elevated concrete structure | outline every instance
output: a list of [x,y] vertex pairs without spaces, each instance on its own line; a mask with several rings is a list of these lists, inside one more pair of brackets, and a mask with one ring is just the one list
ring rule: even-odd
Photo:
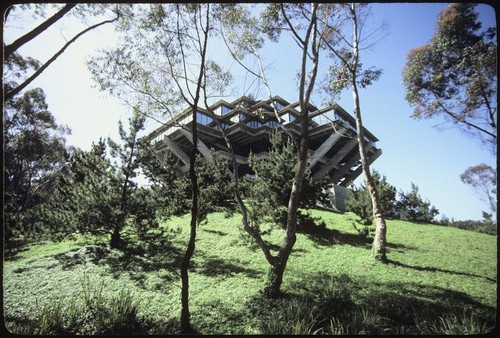
[[[248,164],[248,157],[250,152],[264,158],[268,156],[270,134],[276,130],[281,131],[285,128],[291,133],[299,137],[300,133],[299,121],[300,109],[298,102],[291,104],[277,95],[270,100],[256,101],[244,96],[232,102],[221,100],[206,109],[199,108],[196,117],[199,138],[197,148],[206,159],[211,160],[210,149],[216,150],[220,155],[230,159],[230,154],[222,133],[222,129],[230,141],[234,150],[239,168],[239,175],[253,174]],[[332,194],[332,206],[341,211],[345,211],[345,187],[361,174],[360,158],[356,138],[355,119],[338,105],[334,104],[321,109],[309,104],[310,127],[309,157],[308,164],[314,179],[320,180],[326,177],[335,184]],[[185,164],[176,169],[180,172],[186,172],[189,164],[189,154],[193,147],[191,128],[193,121],[191,109],[185,109],[165,124],[151,133],[148,137],[157,150],[167,147]],[[365,140],[369,164],[375,161],[381,154],[381,150],[376,147],[377,138],[365,128]],[[273,110],[272,101],[276,104],[277,112]]]

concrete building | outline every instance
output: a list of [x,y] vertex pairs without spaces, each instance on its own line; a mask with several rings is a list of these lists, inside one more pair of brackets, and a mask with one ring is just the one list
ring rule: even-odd
[[[300,107],[298,102],[291,104],[277,95],[270,100],[256,101],[244,96],[232,102],[218,101],[207,109],[199,108],[196,117],[198,125],[198,150],[207,160],[211,158],[210,149],[214,149],[222,156],[231,158],[222,133],[222,129],[230,141],[234,150],[239,168],[239,175],[253,174],[248,164],[248,156],[251,150],[257,156],[266,158],[270,146],[269,137],[273,131],[286,129],[298,136],[300,132],[299,119]],[[336,103],[327,107],[320,109],[312,105],[309,106],[310,126],[309,159],[308,164],[314,179],[322,179],[328,177],[335,185],[332,191],[331,205],[339,211],[345,211],[346,186],[360,175],[362,171],[356,137],[355,119]],[[183,165],[177,169],[181,172],[187,172],[189,165],[189,154],[193,146],[191,128],[193,122],[192,111],[188,108],[176,115],[169,121],[151,133],[148,137],[157,150],[167,147],[182,161]],[[376,146],[377,138],[365,128],[365,137],[368,159],[371,164],[382,153]],[[277,111],[273,109],[272,101],[274,101]]]

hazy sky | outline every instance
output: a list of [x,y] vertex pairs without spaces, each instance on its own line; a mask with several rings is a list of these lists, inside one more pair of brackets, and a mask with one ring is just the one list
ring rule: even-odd
[[[460,131],[442,126],[436,127],[442,121],[436,120],[415,120],[410,117],[412,109],[405,101],[401,73],[409,50],[428,42],[434,33],[437,15],[448,4],[430,3],[396,3],[384,4],[372,4],[373,26],[385,22],[387,35],[372,48],[361,55],[364,66],[375,66],[383,69],[383,75],[379,81],[361,92],[361,107],[365,125],[380,141],[376,144],[384,152],[371,166],[386,176],[389,182],[400,190],[409,191],[412,182],[418,186],[421,195],[440,210],[437,220],[443,215],[456,219],[481,219],[481,211],[488,209],[471,188],[460,181],[459,175],[470,166],[483,163],[496,167],[496,157]],[[96,50],[113,44],[116,40],[113,27],[109,24],[87,34],[75,43],[33,83],[31,87],[40,87],[46,92],[49,108],[59,123],[69,125],[73,134],[67,137],[68,143],[87,150],[100,136],[118,139],[117,124],[119,119],[126,120],[130,115],[130,110],[115,99],[96,89],[84,63]],[[288,39],[283,39],[277,44],[271,44],[266,52],[265,61],[272,64],[271,83],[274,93],[291,102],[299,100],[294,78],[300,61],[296,45]],[[54,26],[40,37],[20,49],[20,53],[45,61],[68,39],[74,34],[69,20]],[[480,19],[486,27],[496,23],[494,8],[486,5],[479,5]],[[240,96],[250,81],[242,76],[236,76],[231,97],[225,99],[230,101]],[[5,27],[5,39],[7,43],[19,36],[21,26],[30,21],[22,16],[23,23]],[[346,92],[337,101],[346,111],[351,112],[353,106],[350,93]],[[224,64],[236,73],[241,72],[236,63],[229,61]],[[317,106],[322,106],[321,96],[316,95],[312,98]],[[267,93],[262,89],[259,98],[266,99]],[[155,124],[151,120],[148,125],[153,128]],[[322,70],[327,66],[325,61]]]

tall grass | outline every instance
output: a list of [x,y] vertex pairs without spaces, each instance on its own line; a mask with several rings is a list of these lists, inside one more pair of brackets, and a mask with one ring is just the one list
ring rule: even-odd
[[[275,334],[302,335],[318,334],[341,335],[372,335],[395,334],[399,335],[416,334],[460,335],[481,334],[489,333],[494,327],[494,323],[474,314],[472,309],[455,306],[451,306],[445,314],[438,315],[435,308],[427,306],[417,306],[412,299],[401,300],[388,309],[386,303],[380,301],[380,295],[371,295],[365,299],[357,281],[348,274],[342,274],[336,277],[322,274],[308,288],[306,297],[293,295],[283,298],[276,307],[266,306],[267,312],[261,315],[261,325],[262,333],[271,335]],[[405,321],[395,321],[394,316],[407,312]]]
[[48,304],[40,306],[39,315],[35,320],[27,320],[16,323],[10,327],[11,332],[18,334],[50,335],[55,334],[108,334],[131,333],[140,331],[141,327],[140,321],[137,315],[138,303],[131,292],[122,288],[116,295],[109,297],[104,296],[102,284],[97,285],[90,280],[89,276],[84,275],[81,280],[81,288],[71,299],[60,299]]

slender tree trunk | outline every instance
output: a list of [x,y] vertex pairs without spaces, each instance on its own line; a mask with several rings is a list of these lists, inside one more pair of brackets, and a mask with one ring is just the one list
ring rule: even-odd
[[[203,39],[202,43],[200,67],[196,87],[196,91],[191,105],[192,113],[192,137],[193,149],[190,155],[190,161],[189,174],[191,182],[192,194],[190,229],[190,234],[188,244],[181,266],[181,281],[182,285],[181,294],[181,329],[183,333],[191,333],[195,332],[192,327],[190,321],[189,298],[189,266],[195,250],[196,230],[198,216],[199,190],[198,181],[196,173],[195,162],[198,151],[197,145],[198,141],[197,118],[197,114],[200,97],[200,93],[204,77],[206,76],[205,72],[208,37],[210,17],[209,4],[207,4],[205,21],[206,21],[205,27],[202,27]],[[182,94],[186,101],[186,97]]]
[[[311,4],[311,18],[303,43],[303,52],[301,66],[301,74],[299,90],[299,99],[301,111],[300,118],[301,134],[298,152],[299,157],[288,205],[287,216],[286,234],[273,264],[271,265],[268,276],[268,283],[264,291],[269,297],[274,298],[279,296],[284,273],[289,258],[296,240],[297,216],[301,192],[307,164],[309,136],[309,115],[308,108],[311,93],[315,83],[319,60],[319,45],[317,45],[317,37],[316,16],[317,4]],[[309,44],[311,45],[312,59],[312,68],[309,75],[306,70],[308,54]],[[305,82],[309,76],[309,82]]]
[[116,225],[111,235],[110,244],[109,242],[110,247],[115,249],[120,247],[121,238],[120,231],[120,227],[117,225]]
[[369,165],[366,152],[364,131],[360,111],[360,106],[358,92],[356,84],[353,84],[353,97],[355,104],[355,116],[357,131],[358,146],[359,150],[363,173],[365,178],[365,182],[371,201],[374,221],[376,225],[375,236],[372,247],[372,251],[375,259],[383,262],[387,261],[386,254],[386,224],[385,219],[382,213],[382,209],[374,180]]
[[362,168],[365,179],[365,183],[372,203],[373,217],[376,225],[375,236],[372,247],[372,252],[375,259],[383,262],[387,262],[386,251],[386,223],[382,213],[382,209],[375,183],[371,174],[370,167],[368,162],[365,144],[365,137],[362,120],[359,96],[357,84],[357,73],[359,56],[358,33],[357,18],[355,4],[351,4],[351,10],[353,25],[353,45],[354,63],[351,69],[351,79],[352,91],[357,132],[357,138]]
[[[192,202],[191,209],[190,234],[188,244],[181,265],[181,280],[182,284],[181,295],[181,302],[182,306],[181,313],[181,329],[183,333],[189,333],[193,331],[190,322],[189,297],[189,277],[188,273],[190,262],[195,250],[196,231],[196,227],[198,215],[198,185],[195,167],[195,161],[197,150],[195,145],[190,157],[190,166],[189,171],[192,188]],[[196,122],[193,122],[193,142],[196,146],[197,142]]]
[[301,191],[307,163],[308,135],[308,116],[304,113],[301,119],[302,135],[300,143],[298,167],[294,178],[288,206],[286,234],[274,263],[270,267],[268,275],[268,281],[265,290],[265,294],[271,298],[276,298],[281,294],[280,290],[283,279],[283,275],[290,255],[296,240],[297,216]]

